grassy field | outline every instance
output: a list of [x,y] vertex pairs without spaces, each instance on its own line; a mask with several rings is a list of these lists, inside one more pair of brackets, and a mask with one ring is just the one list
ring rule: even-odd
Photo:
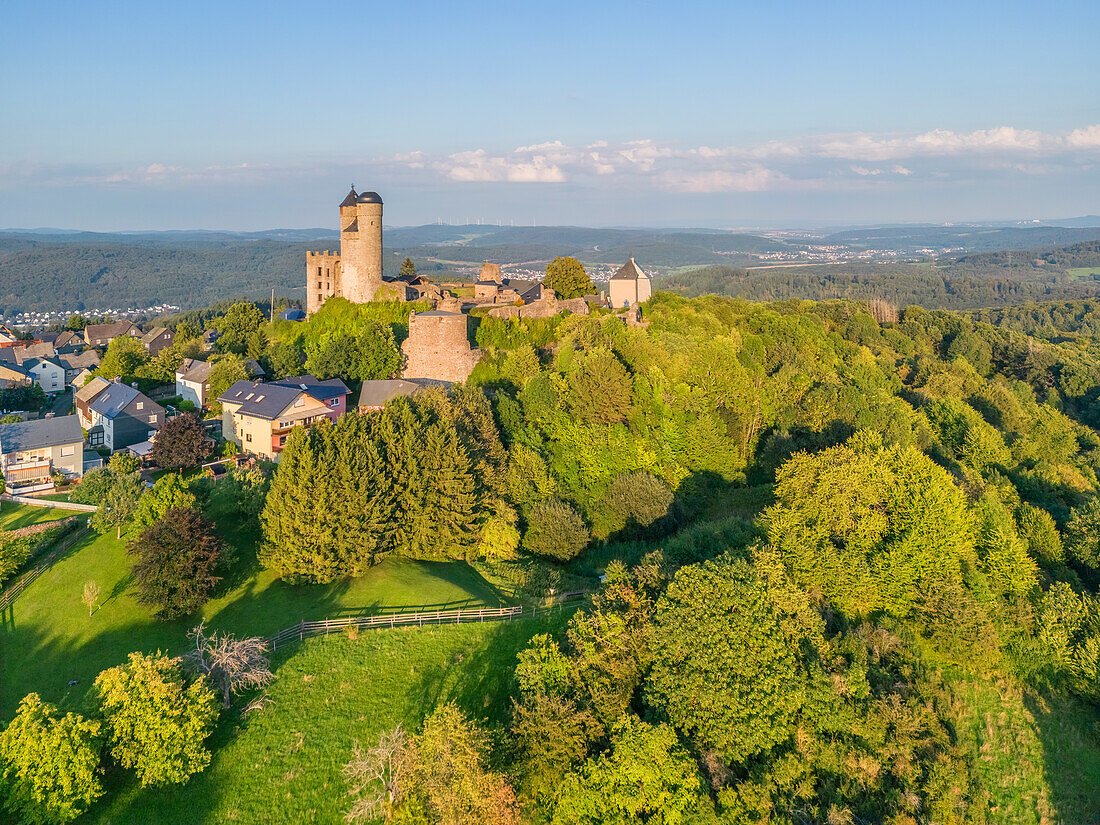
[[[88,537],[35,581],[0,620],[0,720],[10,719],[20,699],[31,690],[67,708],[76,708],[99,671],[124,661],[129,652],[163,650],[176,655],[187,648],[186,632],[197,623],[197,616],[171,622],[158,622],[136,601],[131,574],[132,559],[125,552],[126,536],[120,541],[111,534]],[[459,562],[422,562],[393,558],[373,568],[363,576],[326,585],[289,585],[276,579],[269,571],[257,570],[226,586],[226,591],[208,603],[202,613],[210,627],[243,635],[267,635],[304,619],[320,619],[374,611],[496,606],[508,602],[467,564]],[[83,586],[90,579],[99,585],[102,594],[92,617],[81,601]],[[71,679],[79,680],[75,687],[66,686]]]
[[0,531],[10,531],[38,523],[57,520],[77,514],[76,511],[47,507],[38,507],[13,503],[13,502],[0,502]]
[[1041,697],[1007,679],[959,681],[951,686],[958,725],[956,732],[960,745],[971,754],[984,786],[989,792],[989,821],[1014,825],[1100,822],[1100,744],[1098,740],[1098,719],[1095,710],[1066,697]]
[[1100,276],[1100,266],[1093,266],[1089,267],[1083,267],[1069,268],[1065,270],[1065,274],[1072,278],[1086,278],[1095,275]]
[[401,723],[411,729],[437,704],[453,700],[473,716],[493,725],[506,706],[516,654],[533,634],[555,630],[563,620],[555,615],[546,620],[525,620],[512,623],[366,631],[353,641],[342,635],[313,639],[288,649],[286,660],[277,660],[277,679],[267,691],[272,703],[242,719],[231,715],[212,739],[213,763],[183,788],[144,791],[135,781],[116,786],[83,821],[103,825],[198,825],[202,823],[341,823],[348,801],[340,767],[349,760],[354,742],[372,746],[381,732]]

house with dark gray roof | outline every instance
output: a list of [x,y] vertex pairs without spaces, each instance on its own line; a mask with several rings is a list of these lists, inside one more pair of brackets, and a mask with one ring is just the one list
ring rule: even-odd
[[72,478],[81,478],[83,471],[83,434],[77,416],[68,416],[40,419],[0,425],[0,469],[4,477],[5,489],[9,492],[29,492],[52,488],[52,477],[56,472]]
[[381,380],[366,380],[362,382],[358,403],[358,409],[360,413],[382,410],[388,402],[399,397],[408,397],[431,387],[448,388],[452,382],[432,379],[383,379]]
[[309,374],[274,382],[238,381],[217,399],[221,403],[223,412],[223,437],[234,442],[245,452],[276,461],[292,429],[298,426],[308,426],[322,419],[337,420],[346,410],[346,400],[350,390],[338,379],[319,380]]
[[65,370],[65,381],[68,386],[72,386],[79,375],[86,371],[94,371],[100,363],[100,355],[94,350],[65,354],[59,354],[55,359]]
[[175,373],[175,394],[183,400],[189,401],[200,409],[206,406],[210,372],[214,363],[190,358],[185,358]]
[[155,357],[164,349],[172,345],[174,338],[174,331],[160,325],[151,329],[141,337],[141,342],[149,353],[151,357]]
[[72,330],[66,330],[59,333],[53,342],[55,350],[60,354],[77,353],[84,349],[85,345],[85,341],[81,332]]
[[165,410],[134,387],[121,383],[111,383],[90,401],[88,407],[92,428],[102,427],[102,444],[114,452],[143,441],[152,439],[165,421]]
[[101,348],[106,348],[113,339],[124,335],[140,339],[142,334],[139,328],[133,323],[129,321],[121,321],[112,323],[89,325],[83,330],[87,346]]

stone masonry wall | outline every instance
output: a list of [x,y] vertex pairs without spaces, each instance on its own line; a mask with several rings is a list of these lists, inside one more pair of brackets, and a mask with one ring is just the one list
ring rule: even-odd
[[481,350],[470,346],[467,336],[467,315],[456,313],[432,311],[424,313],[411,313],[409,320],[409,336],[401,347],[407,361],[402,378],[428,378],[461,383],[467,379],[481,357]]

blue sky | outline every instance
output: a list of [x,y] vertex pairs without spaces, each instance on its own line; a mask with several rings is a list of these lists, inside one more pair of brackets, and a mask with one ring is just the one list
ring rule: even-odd
[[109,229],[204,228],[246,229],[334,225],[334,208],[351,182],[383,192],[387,224],[475,220],[539,223],[753,226],[1060,217],[1100,212],[1100,61],[1095,58],[1100,5],[1094,2],[758,3],[474,3],[28,2],[5,0],[0,9],[0,226]]

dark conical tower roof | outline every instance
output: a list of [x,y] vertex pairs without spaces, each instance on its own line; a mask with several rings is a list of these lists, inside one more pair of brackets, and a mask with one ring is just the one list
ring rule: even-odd
[[357,202],[358,196],[353,186],[349,192],[349,193],[341,203],[340,207],[354,206]]

